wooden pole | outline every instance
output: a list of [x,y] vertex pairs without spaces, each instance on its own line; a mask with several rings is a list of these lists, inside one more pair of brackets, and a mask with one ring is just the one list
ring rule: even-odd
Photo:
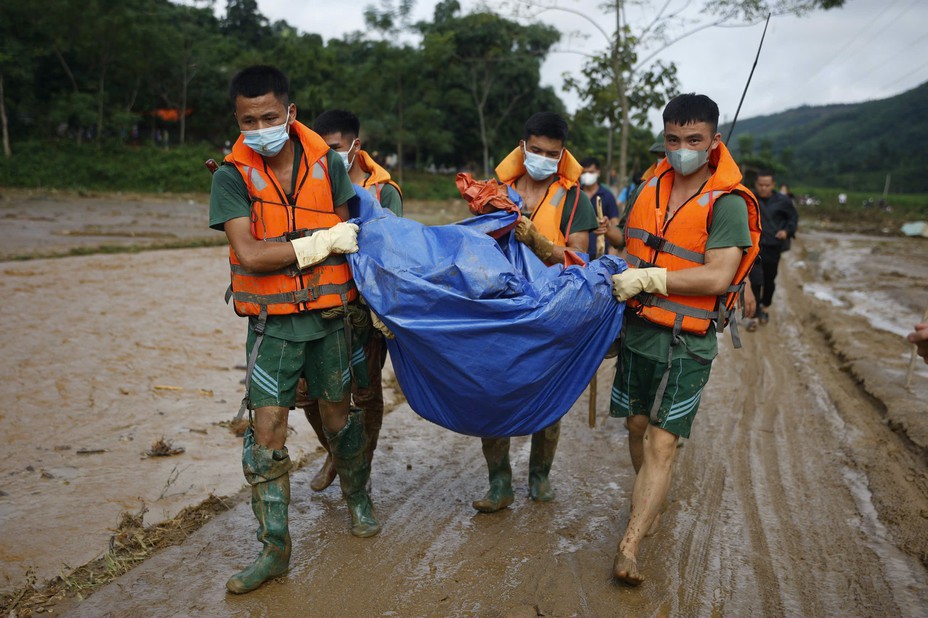
[[[912,376],[913,375],[917,360],[917,346],[913,344],[913,348],[911,352],[910,362],[908,368],[906,376],[905,385],[907,389],[910,385]],[[928,310],[927,308],[923,316],[923,322],[928,322]]]
[[[596,412],[597,402],[596,404],[598,381],[597,379],[598,367],[591,379],[589,387],[590,391],[589,395],[588,422],[590,428],[596,428]],[[596,245],[592,258],[597,259],[605,253],[605,236],[596,236]],[[603,214],[601,197],[597,196],[595,205],[598,222],[603,218]]]

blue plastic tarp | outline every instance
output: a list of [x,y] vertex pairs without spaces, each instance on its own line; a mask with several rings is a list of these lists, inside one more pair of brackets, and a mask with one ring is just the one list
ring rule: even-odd
[[583,392],[621,328],[625,304],[616,302],[611,292],[611,276],[626,269],[625,261],[609,255],[584,266],[546,266],[508,231],[498,241],[488,235],[511,226],[519,215],[503,212],[477,216],[453,225],[425,226],[382,209],[366,191],[360,190],[351,212],[360,226],[358,252],[348,256],[355,280],[364,299],[396,336],[387,342],[396,377],[411,408],[422,417],[455,432],[484,437],[527,435],[541,430],[560,419]]

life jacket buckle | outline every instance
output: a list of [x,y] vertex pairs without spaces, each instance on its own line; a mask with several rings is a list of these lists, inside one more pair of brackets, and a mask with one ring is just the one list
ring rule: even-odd
[[311,288],[305,288],[292,292],[292,303],[302,303],[313,302],[317,300],[314,290]]
[[308,236],[312,235],[313,231],[305,228],[300,229],[288,232],[284,235],[287,241],[291,241]]
[[645,241],[645,245],[654,250],[658,252],[662,251],[665,244],[666,240],[662,237],[649,233],[647,238]]

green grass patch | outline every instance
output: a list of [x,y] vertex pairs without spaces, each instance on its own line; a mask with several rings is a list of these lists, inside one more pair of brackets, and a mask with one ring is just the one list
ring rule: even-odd
[[61,251],[37,254],[20,254],[1,258],[4,260],[19,261],[103,254],[117,254],[138,253],[146,251],[174,249],[201,248],[221,246],[228,246],[226,235],[218,235],[214,238],[201,238],[131,245],[104,245],[76,247]]
[[[14,143],[14,155],[10,159],[0,158],[0,186],[36,189],[52,189],[82,192],[133,192],[153,194],[178,193],[208,193],[210,189],[210,175],[203,163],[209,157],[221,162],[222,154],[209,144],[177,146],[166,149],[148,145],[136,147],[120,144],[76,143],[72,141],[34,141]],[[401,186],[406,200],[441,201],[460,197],[456,187],[454,174],[436,174],[406,169]]]
[[15,143],[13,157],[0,159],[0,186],[13,187],[69,190],[81,192],[104,191],[121,191],[153,194],[170,193],[209,193],[211,179],[203,163],[208,158],[220,159],[222,154],[205,144],[172,147],[168,150],[152,146],[136,147],[119,144],[78,144],[68,141],[50,142],[32,141]]
[[441,201],[461,197],[455,184],[455,174],[432,174],[422,171],[404,170],[402,185],[404,200]]
[[[882,195],[858,191],[843,191],[847,196],[847,204],[839,205],[838,196],[843,190],[835,188],[797,186],[792,189],[796,197],[809,196],[820,201],[816,206],[798,205],[801,226],[804,219],[823,223],[833,227],[840,227],[858,231],[869,231],[885,233],[898,233],[901,224],[911,221],[928,220],[928,194],[888,194],[886,201],[888,208],[879,208],[877,204]],[[872,199],[872,206],[866,206],[867,199]]]

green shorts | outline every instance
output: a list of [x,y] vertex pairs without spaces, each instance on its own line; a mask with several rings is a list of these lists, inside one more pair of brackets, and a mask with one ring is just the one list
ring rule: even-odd
[[[711,364],[704,364],[690,358],[677,358],[672,361],[667,383],[656,419],[650,419],[650,423],[680,437],[688,438],[701,398],[701,394],[710,374]],[[634,415],[649,415],[658,388],[666,368],[666,363],[652,360],[628,350],[623,346],[617,360],[617,368],[612,391],[610,413],[614,417],[626,417]]]
[[[251,409],[272,406],[289,408],[294,406],[297,384],[300,377],[306,377],[309,398],[336,402],[341,401],[350,393],[353,373],[357,385],[365,388],[368,384],[365,353],[361,342],[356,339],[354,353],[348,353],[344,329],[340,329],[315,340],[303,342],[294,342],[265,335],[252,374],[249,396]],[[253,346],[256,336],[253,330],[249,329],[246,344],[246,363]]]

